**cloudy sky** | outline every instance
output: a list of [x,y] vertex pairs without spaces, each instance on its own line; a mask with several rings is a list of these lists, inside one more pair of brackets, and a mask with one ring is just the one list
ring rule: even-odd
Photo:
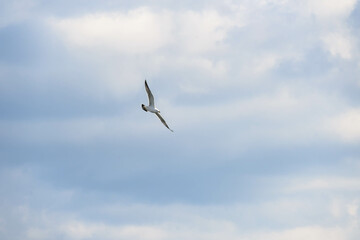
[[[33,0],[0,0],[0,238],[6,240],[40,239],[88,240],[244,240],[356,240],[360,237],[360,0],[207,0],[192,1],[150,0],[146,1],[114,0],[73,0],[55,1]],[[145,77],[153,91],[157,105],[174,133],[165,128],[156,116],[143,111],[140,104],[148,102],[144,87]]]

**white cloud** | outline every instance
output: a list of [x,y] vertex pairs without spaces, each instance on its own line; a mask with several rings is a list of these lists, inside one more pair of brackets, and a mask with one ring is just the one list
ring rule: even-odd
[[279,55],[281,54],[268,53],[266,54],[264,54],[261,56],[253,58],[252,62],[250,64],[247,69],[255,75],[262,75],[268,73],[268,71],[272,70],[280,61],[284,56]]
[[[348,226],[342,227],[332,227],[310,226],[292,228],[276,231],[261,231],[255,232],[247,231],[243,231],[237,227],[234,223],[224,221],[202,220],[202,221],[187,223],[165,224],[154,226],[111,226],[103,224],[92,224],[77,222],[71,222],[66,225],[61,226],[57,234],[66,236],[70,239],[78,240],[91,238],[92,239],[103,239],[110,240],[121,239],[138,240],[142,239],[147,240],[160,240],[164,239],[175,240],[185,239],[194,240],[206,240],[204,239],[214,240],[224,238],[231,240],[240,239],[259,240],[263,239],[276,240],[289,240],[287,239],[300,240],[306,239],[313,240],[348,240],[353,239],[352,236],[358,236],[358,232],[355,227]],[[43,238],[31,238],[31,236],[43,236],[39,229],[37,235],[27,235],[32,239],[45,239]]]
[[355,217],[359,215],[359,201],[353,201],[353,202],[348,204],[347,206],[347,210],[348,214]]
[[51,24],[56,31],[71,45],[82,48],[94,48],[98,50],[116,51],[120,53],[135,54],[151,53],[165,47],[170,45],[187,53],[201,53],[215,50],[222,46],[222,42],[226,39],[227,33],[232,27],[241,25],[228,17],[222,16],[214,10],[175,12],[169,10],[155,11],[149,8],[144,7],[131,10],[127,12],[107,12],[92,14],[74,18],[60,19],[55,19],[51,20]]
[[[3,226],[15,226],[16,230],[4,228],[0,233],[7,238],[15,239],[21,236],[27,239],[42,239],[57,238],[78,240],[89,239],[96,239],[113,240],[118,239],[141,240],[161,240],[165,239],[174,240],[186,239],[193,240],[214,240],[225,238],[230,240],[243,239],[261,240],[266,239],[274,240],[301,239],[327,240],[332,239],[353,240],[360,236],[358,225],[359,211],[359,198],[348,199],[341,182],[340,186],[341,190],[325,187],[326,194],[321,194],[321,199],[309,197],[308,192],[298,192],[294,195],[283,195],[275,181],[269,184],[269,190],[276,194],[263,198],[259,198],[253,202],[243,202],[213,205],[207,204],[146,204],[116,201],[94,203],[90,206],[79,207],[89,196],[81,190],[71,193],[75,196],[66,200],[62,195],[70,190],[60,190],[46,184],[34,184],[34,176],[28,174],[28,169],[22,168],[0,175],[4,186],[9,186],[8,190],[2,193],[13,195],[22,195],[25,191],[13,192],[14,186],[18,191],[20,187],[29,191],[27,198],[19,198],[7,205],[5,211],[4,206],[0,204],[0,209],[5,216]],[[292,177],[287,177],[286,184],[294,182]],[[318,193],[320,189],[316,186],[309,189]],[[342,197],[331,205],[333,197]],[[358,192],[358,188],[351,188],[352,193]],[[67,211],[61,208],[57,206],[66,206]],[[338,213],[334,215],[334,207]],[[273,177],[265,180],[272,181]],[[74,208],[69,207],[72,203]],[[87,216],[92,216],[90,220]]]
[[113,225],[101,223],[91,223],[68,219],[56,220],[51,218],[51,214],[47,220],[50,222],[41,222],[41,226],[34,226],[29,228],[26,232],[27,239],[32,239],[36,240],[53,238],[56,236],[66,237],[64,239],[80,240],[87,239],[96,239],[113,240],[118,239],[141,240],[158,240],[167,239],[167,232],[160,226],[124,225]]
[[28,229],[26,234],[28,238],[29,239],[33,239],[40,240],[44,239],[45,240],[51,238],[52,234],[51,230],[47,230],[34,227],[36,228],[30,228]]
[[312,240],[342,240],[349,239],[349,229],[337,227],[327,228],[322,227],[318,226],[305,226],[307,227],[302,227],[285,230],[276,232],[272,232],[256,234],[248,236],[248,239],[255,240],[267,239],[268,240],[301,240],[305,239]]
[[[60,236],[70,239],[78,240],[87,239],[98,239],[113,240],[118,239],[141,240],[160,240],[164,239],[175,240],[185,239],[194,240],[214,240],[224,238],[231,240],[239,239],[260,240],[264,239],[275,240],[301,239],[320,240],[349,240],[356,239],[360,233],[356,224],[356,218],[344,221],[342,219],[331,226],[326,226],[325,222],[329,222],[329,215],[315,215],[319,224],[306,224],[300,227],[292,227],[297,220],[294,216],[301,218],[305,210],[309,211],[308,206],[291,203],[285,201],[274,204],[259,203],[248,205],[197,206],[193,205],[137,205],[131,206],[124,205],[119,208],[113,205],[105,207],[113,214],[140,214],[140,218],[144,216],[148,218],[154,217],[156,224],[112,224],[101,222],[92,222],[80,220],[74,220],[72,216],[62,216],[59,220],[55,215],[49,214],[41,221],[35,221],[27,232],[27,239],[45,239],[50,236]],[[261,221],[254,221],[254,217],[260,217],[274,221],[281,221],[285,224],[274,230],[270,230],[266,227],[260,227],[252,228],[250,223],[263,226]],[[314,211],[324,203],[316,202],[309,202]],[[269,222],[266,226],[272,226]],[[289,211],[292,214],[286,215]]]
[[344,141],[349,142],[358,142],[360,139],[360,109],[352,109],[342,113],[328,121],[327,126],[328,130],[333,133],[334,133],[338,136]]
[[339,178],[333,177],[325,177],[323,178],[317,178],[306,181],[304,179],[297,183],[296,182],[291,185],[287,187],[287,190],[292,191],[303,191],[324,190],[333,190],[354,191],[359,191],[360,189],[360,178],[347,178],[337,177]]
[[178,21],[179,25],[178,34],[179,41],[181,41],[180,47],[181,47],[186,51],[192,53],[201,53],[215,50],[222,46],[222,42],[225,40],[228,30],[235,26],[240,26],[238,25],[242,23],[235,23],[231,18],[222,16],[214,10],[205,10],[201,12],[188,11],[183,13],[178,14]]
[[325,36],[322,39],[325,45],[325,49],[326,49],[334,56],[338,56],[344,59],[351,59],[353,51],[354,51],[353,42],[350,36],[344,34],[338,33],[330,33]]
[[[71,55],[80,56],[83,61],[89,61],[88,65],[93,67],[91,71],[97,70],[96,74],[102,78],[100,89],[110,92],[115,96],[125,95],[135,89],[137,82],[132,80],[137,79],[148,78],[164,70],[197,73],[207,76],[207,82],[221,84],[214,80],[227,79],[228,63],[221,58],[210,57],[207,55],[226,51],[225,41],[231,28],[243,26],[243,22],[239,22],[238,16],[225,16],[214,10],[188,11],[157,10],[150,8],[144,7],[122,12],[105,12],[86,15],[74,18],[54,19],[50,21],[52,28],[66,43],[72,50]],[[205,81],[189,77],[180,84],[183,90],[190,92],[198,92]]]
[[140,226],[136,225],[118,226],[114,226],[102,224],[92,223],[85,223],[77,221],[71,221],[59,227],[59,230],[72,239],[78,239],[78,240],[91,238],[102,239],[118,239],[141,240],[157,240],[166,239],[166,232],[160,228],[155,226]]
[[354,8],[356,3],[357,3],[357,0],[345,0],[341,1],[333,0],[307,0],[306,3],[308,10],[315,15],[320,18],[342,18],[348,16]]
[[172,20],[170,14],[166,11],[156,13],[147,8],[139,8],[126,12],[113,12],[90,14],[81,17],[64,19],[54,19],[50,22],[61,37],[62,35],[69,44],[82,48],[94,48],[100,50],[117,51],[121,53],[127,53],[132,54],[152,52],[168,44],[171,40]]

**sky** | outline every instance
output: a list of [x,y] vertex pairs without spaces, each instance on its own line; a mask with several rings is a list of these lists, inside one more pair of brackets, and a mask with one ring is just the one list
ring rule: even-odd
[[[360,234],[360,0],[221,0],[178,1],[164,0],[133,1],[125,0],[66,0],[62,1],[26,0],[0,1],[0,238],[5,240],[42,239],[67,240],[265,240],[358,240]],[[157,117],[142,110],[140,104],[148,102],[144,86],[145,78],[153,92],[156,104],[173,132],[164,127]]]

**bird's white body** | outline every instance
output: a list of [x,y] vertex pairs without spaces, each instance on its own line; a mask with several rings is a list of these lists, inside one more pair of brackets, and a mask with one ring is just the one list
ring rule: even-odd
[[160,109],[159,111],[158,109],[154,107],[149,105],[150,106],[145,106],[145,109],[150,112],[155,113],[160,113]]

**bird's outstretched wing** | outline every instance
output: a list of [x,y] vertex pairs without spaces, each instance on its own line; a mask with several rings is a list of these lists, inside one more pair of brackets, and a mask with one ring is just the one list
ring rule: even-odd
[[154,98],[148,85],[146,79],[145,82],[145,88],[148,95],[149,102],[149,106],[154,107]]
[[161,121],[169,130],[173,132],[173,130],[169,128],[169,127],[165,121],[159,113],[155,113]]

